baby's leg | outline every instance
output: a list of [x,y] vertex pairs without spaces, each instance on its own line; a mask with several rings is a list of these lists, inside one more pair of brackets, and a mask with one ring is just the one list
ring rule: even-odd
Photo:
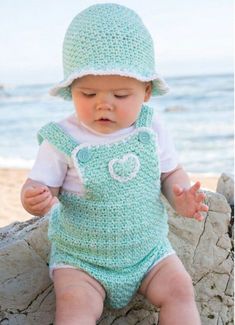
[[164,259],[149,272],[144,279],[140,287],[139,292],[147,298],[151,303],[160,308],[160,325],[200,325],[200,319],[194,298],[194,293],[192,281],[178,257],[174,254]]
[[100,318],[103,310],[103,304],[105,297],[105,291],[100,283],[83,271],[76,269],[63,268],[59,269],[55,269],[53,273],[54,286],[56,297],[56,316],[55,325],[85,325],[95,325],[97,320]]

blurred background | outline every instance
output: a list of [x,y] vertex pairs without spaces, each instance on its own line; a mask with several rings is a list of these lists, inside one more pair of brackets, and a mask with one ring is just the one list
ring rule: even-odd
[[[148,0],[142,1],[130,0],[112,1],[125,5],[135,10],[141,17],[153,36],[155,46],[157,71],[165,78],[171,89],[170,94],[150,101],[171,132],[182,163],[189,172],[217,175],[223,172],[233,173],[233,30],[232,26],[233,12],[233,2],[228,0],[199,0],[195,1],[179,0]],[[73,111],[72,103],[48,96],[48,91],[53,84],[63,79],[62,62],[62,43],[65,32],[72,18],[80,11],[92,4],[110,1],[68,0],[8,0],[0,3],[0,135],[0,168],[30,168],[37,152],[36,132],[41,126],[49,121],[62,119]]]

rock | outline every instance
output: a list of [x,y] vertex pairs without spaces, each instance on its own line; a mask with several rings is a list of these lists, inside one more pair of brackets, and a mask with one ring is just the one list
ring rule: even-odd
[[220,194],[224,195],[230,205],[234,205],[234,179],[232,175],[227,174],[223,173],[220,177],[217,185],[216,192],[220,193]]
[[[176,251],[192,277],[195,290],[195,294],[203,325],[228,324],[233,324],[233,263],[231,251],[231,240],[228,235],[228,228],[230,220],[230,208],[225,198],[221,194],[207,192],[207,199],[210,210],[201,223],[191,219],[187,219],[177,216],[166,202],[169,215],[170,230],[169,237]],[[0,263],[1,267],[0,278],[0,324],[8,325],[46,325],[53,324],[55,305],[53,286],[48,275],[48,265],[49,243],[47,239],[47,232],[48,220],[44,218],[35,218],[23,223],[15,223],[0,230]],[[132,302],[122,310],[111,310],[106,307],[98,325],[124,325],[133,324],[150,325],[158,323],[158,311],[140,295],[136,295]]]
[[[216,192],[220,193],[221,194],[226,198],[228,203],[229,203],[231,210],[231,216],[229,228],[229,235],[233,240],[234,238],[234,177],[231,175],[223,173],[220,177],[217,184]],[[235,241],[232,241],[232,245],[234,242]]]

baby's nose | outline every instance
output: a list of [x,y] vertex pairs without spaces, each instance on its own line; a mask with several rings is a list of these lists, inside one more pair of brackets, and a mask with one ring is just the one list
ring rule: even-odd
[[104,110],[112,110],[113,108],[113,102],[111,94],[107,93],[102,93],[104,94],[100,94],[97,98],[96,108],[99,110],[103,109]]

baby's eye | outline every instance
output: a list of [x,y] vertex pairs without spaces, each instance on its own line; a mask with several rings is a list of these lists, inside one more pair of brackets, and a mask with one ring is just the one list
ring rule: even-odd
[[125,98],[126,98],[130,95],[127,94],[123,95],[114,94],[115,97],[120,99]]
[[82,94],[86,97],[92,97],[96,95],[95,93],[88,93],[82,92]]

